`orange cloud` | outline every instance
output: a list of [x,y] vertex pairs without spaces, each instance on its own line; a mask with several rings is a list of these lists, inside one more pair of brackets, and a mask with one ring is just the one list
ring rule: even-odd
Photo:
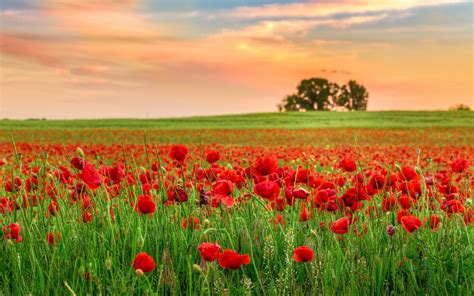
[[34,61],[46,66],[57,66],[61,63],[60,59],[55,56],[50,54],[51,45],[48,41],[41,38],[37,38],[36,36],[31,36],[19,34],[10,34],[6,32],[0,32],[0,41],[1,39],[0,47],[3,54],[11,55],[28,60]]
[[137,5],[139,1],[135,0],[86,0],[82,1],[70,0],[47,0],[45,6],[55,9],[81,10],[86,10],[90,11],[97,10],[124,10],[132,8]]

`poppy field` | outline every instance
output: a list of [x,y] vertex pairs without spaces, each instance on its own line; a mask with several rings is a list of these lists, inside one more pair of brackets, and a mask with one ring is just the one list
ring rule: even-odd
[[474,264],[473,245],[474,207],[472,203],[474,180],[472,165],[474,160],[473,129],[468,127],[435,128],[375,129],[332,128],[314,129],[243,129],[153,130],[99,128],[95,129],[34,129],[2,130],[0,137],[0,294],[11,295],[96,294],[119,295],[326,295],[357,294],[361,295],[402,294],[469,295],[474,292]]

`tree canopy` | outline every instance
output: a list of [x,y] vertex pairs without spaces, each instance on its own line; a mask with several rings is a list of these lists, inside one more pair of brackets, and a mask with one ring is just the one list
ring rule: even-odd
[[348,110],[366,110],[369,95],[365,87],[354,80],[350,80],[346,85],[340,86],[336,83],[331,82],[323,78],[311,78],[302,80],[297,87],[297,92],[286,96],[278,106],[279,111],[325,111],[332,110],[338,107],[342,107]]

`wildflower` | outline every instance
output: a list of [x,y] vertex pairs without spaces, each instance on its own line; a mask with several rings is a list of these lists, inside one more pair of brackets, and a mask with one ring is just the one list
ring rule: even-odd
[[156,266],[154,259],[149,255],[145,252],[139,252],[135,257],[134,261],[133,266],[136,272],[139,277],[142,273],[146,272],[144,273],[150,272],[154,270]]
[[395,228],[394,226],[390,224],[390,226],[389,224],[386,228],[386,232],[389,236],[393,236],[395,233]]
[[253,166],[253,168],[258,175],[266,176],[275,172],[278,168],[278,161],[275,157],[271,156],[269,157],[261,157],[257,159]]
[[212,150],[208,152],[206,156],[206,161],[211,164],[215,163],[216,162],[220,159],[220,155],[219,152],[215,151],[216,150]]
[[176,144],[172,146],[170,151],[169,153],[169,157],[173,160],[181,162],[185,160],[186,157],[188,152],[188,148],[186,146],[178,144]]
[[142,195],[138,198],[137,203],[137,211],[138,209],[139,213],[146,214],[152,214],[155,212],[156,206],[155,202],[152,200],[150,196],[146,195]]
[[420,219],[416,217],[411,215],[412,216],[405,216],[401,218],[402,227],[409,233],[411,233],[418,229],[422,224],[421,220]]
[[56,233],[51,232],[47,233],[46,238],[47,242],[51,245],[53,245],[59,241],[60,237],[60,233]]
[[198,249],[200,253],[203,260],[211,262],[216,260],[218,259],[221,248],[218,243],[214,243],[202,242],[198,247]]
[[306,246],[301,246],[299,247],[294,249],[293,254],[294,252],[293,259],[297,262],[308,262],[312,261],[314,257],[314,253],[312,249]]
[[340,166],[344,171],[349,172],[354,172],[357,168],[356,162],[353,159],[349,158],[345,158],[340,161]]
[[250,256],[246,254],[241,255],[234,251],[227,249],[225,249],[223,253],[219,254],[218,261],[218,263],[222,268],[227,269],[238,269],[243,265],[249,264],[250,262]]
[[102,176],[95,170],[94,166],[88,163],[86,163],[83,170],[82,171],[80,177],[82,181],[86,184],[89,189],[94,190],[98,188],[102,183]]
[[345,217],[343,217],[334,222],[330,229],[333,233],[340,234],[344,234],[348,232],[348,227],[349,229],[350,222],[349,218]]
[[21,226],[17,223],[12,223],[8,225],[1,228],[4,232],[4,235],[6,239],[15,239],[16,242],[22,242],[23,240],[22,235],[21,237],[20,233],[22,229]]

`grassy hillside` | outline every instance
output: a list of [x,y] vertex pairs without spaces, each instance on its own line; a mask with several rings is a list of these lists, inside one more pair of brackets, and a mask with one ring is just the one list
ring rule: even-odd
[[418,128],[441,127],[474,127],[474,113],[469,111],[439,111],[435,112],[419,111],[414,112],[404,111],[388,111],[386,112],[322,112],[300,113],[259,113],[251,114],[196,117],[161,119],[109,119],[87,120],[4,120],[0,121],[0,129],[8,130],[23,129],[79,129],[102,128],[120,129],[124,128],[137,129],[246,129],[274,128],[285,129],[312,128]]

